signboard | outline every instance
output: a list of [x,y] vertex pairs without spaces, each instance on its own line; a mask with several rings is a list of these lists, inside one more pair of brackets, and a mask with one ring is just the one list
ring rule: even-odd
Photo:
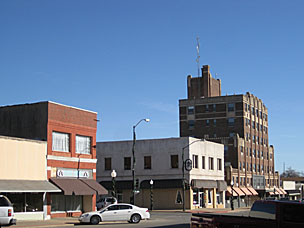
[[56,175],[56,177],[61,178],[67,177],[68,178],[85,178],[92,179],[93,177],[93,170],[83,169],[73,169],[57,168]]

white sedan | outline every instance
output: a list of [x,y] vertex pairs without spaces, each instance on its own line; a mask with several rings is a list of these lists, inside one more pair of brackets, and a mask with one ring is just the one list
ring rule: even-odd
[[130,204],[126,204],[120,203],[118,204],[110,205],[99,211],[88,212],[83,214],[79,217],[79,221],[83,223],[89,223],[94,225],[98,224],[102,221],[127,221],[131,223],[138,223],[143,219],[149,219],[150,217],[150,212],[149,214],[148,208],[141,208]]

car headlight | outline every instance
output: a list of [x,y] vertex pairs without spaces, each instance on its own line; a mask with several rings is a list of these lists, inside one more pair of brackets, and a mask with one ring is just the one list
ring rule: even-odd
[[84,214],[80,217],[88,217],[90,215],[88,214]]

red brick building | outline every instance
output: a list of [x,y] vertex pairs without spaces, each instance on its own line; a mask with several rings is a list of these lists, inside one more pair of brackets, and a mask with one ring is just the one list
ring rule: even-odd
[[50,181],[63,191],[60,193],[53,193],[47,194],[48,213],[49,217],[76,216],[85,211],[90,211],[95,209],[96,199],[96,194],[107,194],[106,190],[96,182],[96,142],[97,120],[97,113],[48,101],[35,103],[0,107],[0,135],[12,136],[17,137],[47,141],[47,176]]
[[226,180],[229,186],[233,182],[235,186],[244,187],[251,186],[258,190],[267,191],[275,186],[279,186],[279,177],[274,167],[274,150],[273,146],[269,145],[268,130],[268,110],[262,100],[249,93],[237,95],[221,96],[221,84],[220,80],[212,78],[209,66],[203,66],[202,71],[202,77],[194,77],[188,76],[187,80],[188,86],[188,97],[179,101],[180,135],[182,137],[190,136],[198,138],[204,138],[211,141],[222,143],[225,145],[225,154]]

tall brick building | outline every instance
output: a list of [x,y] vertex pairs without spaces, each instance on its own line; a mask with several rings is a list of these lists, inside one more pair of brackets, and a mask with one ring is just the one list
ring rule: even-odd
[[47,213],[49,217],[77,216],[84,211],[90,211],[95,209],[96,199],[96,194],[106,194],[107,192],[103,187],[96,182],[96,142],[97,120],[97,113],[48,101],[35,103],[7,106],[0,107],[0,135],[39,140],[47,142],[47,155],[46,160],[47,164],[46,169],[48,180],[61,189],[61,193],[48,193],[46,199],[48,207]]
[[209,66],[203,66],[202,71],[202,77],[193,78],[189,75],[187,79],[188,89],[188,98],[179,101],[180,137],[190,136],[198,138],[204,138],[211,141],[223,143],[225,152],[225,162],[226,180],[228,185],[232,183],[238,186],[251,186],[258,190],[267,191],[275,186],[279,186],[279,178],[274,166],[274,149],[272,145],[269,145],[268,128],[268,110],[262,100],[249,93],[239,95],[221,96],[221,81],[212,77]]

